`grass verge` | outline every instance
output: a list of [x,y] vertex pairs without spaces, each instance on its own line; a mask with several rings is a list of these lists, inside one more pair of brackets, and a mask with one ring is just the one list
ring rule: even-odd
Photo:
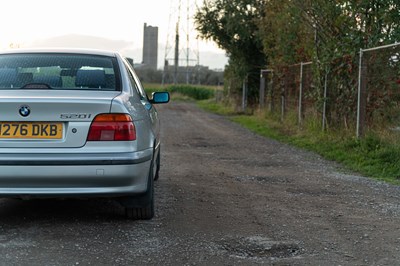
[[217,90],[216,88],[207,86],[203,86],[181,85],[170,85],[163,87],[159,85],[153,84],[149,84],[144,86],[147,94],[150,94],[151,92],[166,91],[170,93],[173,99],[177,99],[177,100],[181,99],[186,100],[192,99],[197,100],[204,100],[214,98]]
[[275,139],[281,142],[286,143],[315,152],[327,159],[341,163],[348,169],[379,180],[399,185],[400,183],[400,145],[396,142],[385,140],[377,134],[370,134],[361,140],[354,138],[354,132],[332,131],[326,133],[316,129],[317,127],[310,126],[300,129],[294,124],[284,124],[274,117],[261,113],[250,115],[236,115],[232,108],[228,107],[209,101],[199,101],[198,105],[205,110],[227,116],[233,121],[260,135]]

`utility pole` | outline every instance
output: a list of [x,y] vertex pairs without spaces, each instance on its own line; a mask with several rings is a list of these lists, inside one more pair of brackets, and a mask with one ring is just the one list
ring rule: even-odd
[[178,77],[179,59],[179,27],[180,21],[181,1],[179,1],[178,15],[178,19],[176,24],[175,37],[175,45],[174,64],[174,84],[177,84],[178,82]]
[[[194,6],[197,6],[196,1],[198,0],[170,0],[170,9],[167,38],[165,51],[164,64],[164,68],[162,78],[162,84],[185,82],[188,84],[197,80],[199,80],[199,58],[198,47],[190,47],[196,44],[196,40],[192,33],[194,32],[193,25],[193,14]],[[182,36],[186,36],[186,40],[182,38]]]
[[190,17],[189,13],[190,11],[189,4],[189,0],[187,0],[187,24],[186,35],[187,39],[186,56],[186,84],[189,84],[189,58],[190,50],[189,41],[190,43],[189,34],[190,29],[189,26]]

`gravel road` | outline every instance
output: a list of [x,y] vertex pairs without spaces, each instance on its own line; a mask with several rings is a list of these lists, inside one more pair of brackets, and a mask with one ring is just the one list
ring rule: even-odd
[[201,111],[192,103],[172,103],[158,107],[163,126],[162,167],[159,179],[156,183],[156,217],[150,221],[131,221],[124,219],[121,208],[115,203],[105,200],[37,200],[25,201],[6,199],[0,200],[0,265],[260,265],[400,265],[400,188],[355,175],[345,174],[336,164],[322,159],[318,156],[256,135],[222,117]]

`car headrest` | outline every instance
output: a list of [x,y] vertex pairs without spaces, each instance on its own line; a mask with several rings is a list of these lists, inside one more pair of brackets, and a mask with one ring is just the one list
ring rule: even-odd
[[105,87],[106,83],[105,75],[105,71],[103,70],[83,70],[81,69],[77,71],[75,83],[76,86],[79,87],[100,88]]

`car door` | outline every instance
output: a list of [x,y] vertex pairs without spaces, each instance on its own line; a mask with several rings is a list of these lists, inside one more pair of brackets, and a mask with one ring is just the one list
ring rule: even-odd
[[131,67],[128,62],[124,61],[125,66],[129,75],[132,85],[133,89],[135,89],[139,95],[140,97],[141,102],[146,110],[151,122],[151,126],[157,141],[159,141],[159,137],[160,127],[157,110],[156,109],[153,104],[151,104],[143,87],[139,79],[134,71]]

